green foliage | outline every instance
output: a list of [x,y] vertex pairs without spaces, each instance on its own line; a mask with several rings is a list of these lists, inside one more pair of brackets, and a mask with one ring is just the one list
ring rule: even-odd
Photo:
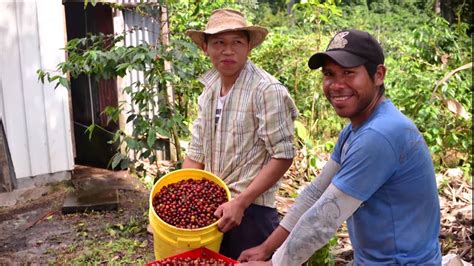
[[293,14],[296,20],[296,24],[304,28],[308,29],[312,32],[321,29],[321,24],[326,24],[331,23],[332,19],[337,16],[341,16],[341,11],[336,5],[337,0],[322,1],[316,0],[308,0],[306,1],[301,1],[301,3],[295,4],[293,8]]
[[282,28],[269,34],[267,41],[263,43],[261,47],[252,52],[251,59],[264,69],[271,73],[285,85],[294,99],[300,113],[300,121],[307,126],[308,133],[314,140],[316,145],[322,144],[321,141],[326,141],[337,136],[343,125],[343,120],[338,117],[326,99],[321,88],[321,75],[319,71],[311,71],[307,66],[307,59],[316,51],[315,47],[319,47],[318,37],[314,34],[306,34],[302,31],[293,28],[292,31]]
[[[107,107],[104,112],[107,116],[109,122],[118,123],[122,113],[126,115],[125,122],[132,124],[132,131],[129,135],[122,129],[113,132],[114,136],[111,143],[120,142],[119,149],[110,162],[112,168],[125,168],[137,166],[137,170],[143,169],[142,161],[146,159],[151,163],[156,163],[156,151],[159,139],[168,138],[177,146],[176,130],[186,132],[187,128],[184,124],[182,115],[174,109],[174,103],[169,101],[165,84],[175,82],[178,77],[171,72],[164,69],[164,61],[172,60],[182,50],[177,43],[173,47],[161,46],[155,46],[145,43],[135,46],[124,47],[116,45],[123,40],[124,36],[107,35],[99,34],[69,41],[65,49],[68,55],[67,60],[57,66],[57,74],[47,73],[39,69],[38,73],[39,79],[43,82],[46,77],[49,82],[58,80],[58,84],[69,87],[63,75],[70,75],[73,79],[83,74],[91,76],[98,80],[122,77],[134,70],[143,72],[143,80],[133,82],[130,86],[123,88],[123,93],[129,97],[130,103],[121,102],[118,107]],[[90,137],[97,125],[93,124],[86,129]],[[134,154],[133,158],[127,155]]]
[[305,266],[318,266],[325,265],[334,266],[335,264],[334,256],[331,254],[331,250],[337,243],[337,237],[334,237],[330,239],[328,243],[313,254],[304,265]]
[[[266,42],[259,48],[253,51],[252,60],[274,75],[287,86],[295,101],[300,112],[300,121],[304,124],[313,140],[316,148],[323,150],[325,146],[330,149],[342,126],[347,122],[337,117],[322,92],[320,71],[308,71],[307,60],[313,52],[323,50],[335,32],[344,28],[356,28],[370,32],[381,42],[386,54],[386,64],[388,72],[385,82],[387,96],[409,117],[413,120],[423,134],[433,154],[433,159],[438,170],[450,167],[461,166],[470,177],[472,157],[472,121],[470,112],[465,110],[472,110],[472,68],[458,71],[448,79],[442,80],[448,73],[472,61],[472,40],[466,35],[468,25],[464,24],[451,25],[418,1],[351,1],[344,6],[327,8],[322,6],[318,1],[305,1],[304,4],[295,5],[293,15],[298,27],[291,27],[291,21],[282,17],[280,21],[288,23],[272,30]],[[329,13],[330,24],[315,14]],[[308,143],[307,139],[300,139],[300,143]],[[310,20],[314,23],[301,23]],[[456,112],[452,106],[458,107]]]

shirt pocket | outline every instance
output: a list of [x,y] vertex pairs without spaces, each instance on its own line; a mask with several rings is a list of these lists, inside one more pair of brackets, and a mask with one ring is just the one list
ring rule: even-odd
[[241,111],[237,112],[235,117],[232,121],[232,131],[233,139],[235,147],[238,147],[238,150],[245,150],[251,148],[254,144],[256,140],[257,136],[257,123],[254,118],[251,112]]

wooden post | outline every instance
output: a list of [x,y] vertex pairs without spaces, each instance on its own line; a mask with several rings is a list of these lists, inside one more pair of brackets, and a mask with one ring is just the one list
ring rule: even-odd
[[[161,8],[161,43],[166,46],[169,45],[169,27],[168,14],[166,5],[162,5]],[[181,161],[180,152],[180,146],[178,134],[176,127],[173,127],[170,142],[173,145],[170,145],[171,161]],[[173,110],[175,107],[175,95],[174,90],[170,83],[166,81],[166,90],[168,98],[168,102]],[[171,71],[171,64],[169,61],[165,61],[164,64],[165,71]]]
[[9,192],[16,188],[16,178],[12,161],[4,128],[2,119],[0,117],[0,168],[1,166],[0,173],[0,192]]

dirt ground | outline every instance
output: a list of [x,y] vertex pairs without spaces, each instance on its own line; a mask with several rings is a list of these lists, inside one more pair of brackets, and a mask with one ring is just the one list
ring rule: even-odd
[[[104,265],[109,264],[143,265],[154,260],[152,236],[146,231],[149,191],[135,178],[130,176],[125,172],[113,172],[102,170],[93,170],[84,168],[75,171],[73,180],[31,190],[23,199],[12,207],[0,207],[0,265],[22,265],[26,264],[57,265],[80,264]],[[440,194],[442,213],[440,240],[444,255],[450,253],[458,255],[466,262],[471,263],[472,259],[472,186],[451,173],[443,173],[443,188]],[[61,214],[61,208],[67,193],[73,190],[76,181],[84,178],[94,178],[104,180],[104,185],[117,188],[119,193],[119,206],[117,211],[113,211]],[[297,180],[298,173],[290,171],[289,175],[285,177],[278,201],[278,208],[283,214],[293,201],[289,195],[302,185]],[[352,252],[347,232],[343,229],[338,231],[338,243],[333,249],[336,265],[343,265],[352,259]],[[102,254],[107,251],[111,254]]]
[[[94,250],[87,250],[91,240],[105,244],[114,242],[123,231],[119,229],[134,223],[136,227],[130,237],[140,244],[139,253],[130,255],[128,259],[131,264],[142,264],[153,260],[153,251],[152,240],[146,230],[149,192],[134,178],[123,172],[111,172],[98,170],[92,178],[107,179],[110,186],[118,188],[119,196],[119,205],[117,211],[92,212],[82,213],[62,214],[61,209],[65,196],[74,186],[72,181],[59,183],[48,187],[39,198],[31,199],[25,202],[19,202],[15,206],[0,209],[0,265],[37,264],[63,265],[72,260],[76,261],[80,255],[84,258],[84,264],[88,264],[94,260]],[[90,173],[79,171],[74,178],[78,179],[91,177]],[[121,262],[120,252],[113,258],[117,262]],[[95,261],[94,264],[106,264],[111,261]]]

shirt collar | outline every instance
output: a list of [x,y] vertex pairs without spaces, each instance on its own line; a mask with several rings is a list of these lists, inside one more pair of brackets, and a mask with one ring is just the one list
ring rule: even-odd
[[[200,77],[199,80],[204,86],[209,87],[211,86],[220,78],[219,73],[216,68],[212,68]],[[244,65],[243,69],[240,74],[241,75],[243,72],[251,69],[253,64],[249,61],[251,60],[247,60],[246,64]],[[236,82],[237,84],[237,80],[241,77],[239,75],[239,78],[237,78]]]

